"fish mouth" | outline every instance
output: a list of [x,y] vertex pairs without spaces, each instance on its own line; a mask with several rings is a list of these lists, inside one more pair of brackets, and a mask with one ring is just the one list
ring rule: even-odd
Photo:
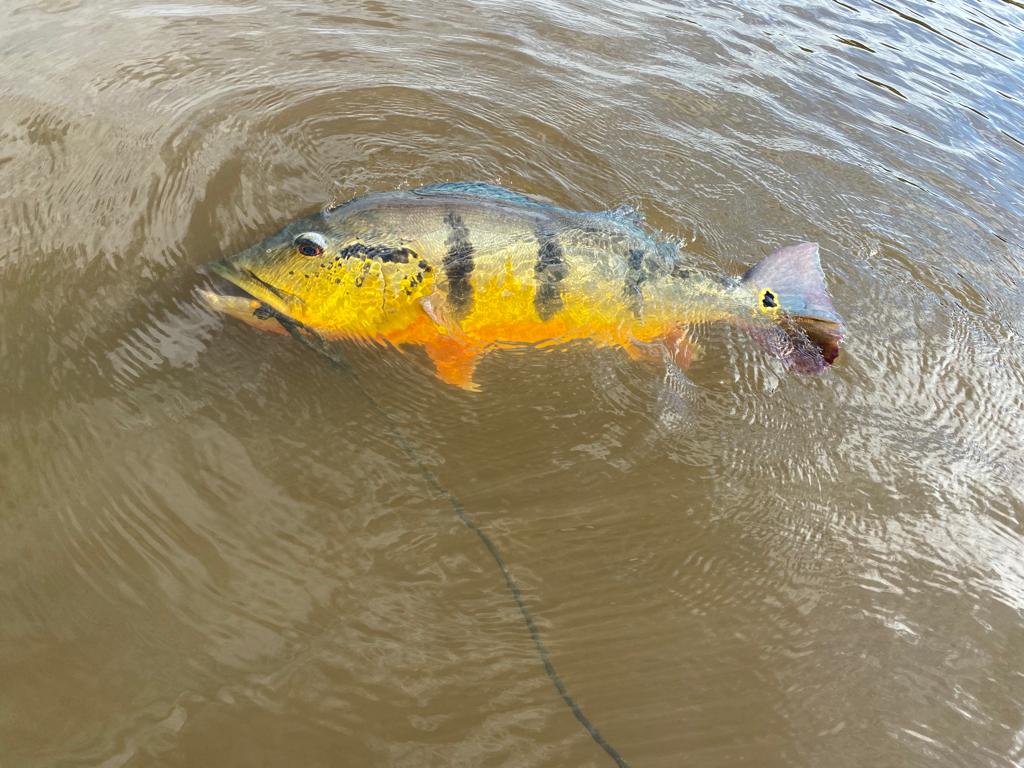
[[277,325],[276,317],[292,319],[291,305],[296,301],[296,297],[272,285],[247,268],[237,266],[229,260],[212,262],[206,268],[215,278],[210,289],[199,289],[199,296],[211,309],[240,319],[252,325]]
[[227,281],[232,287],[233,294],[240,291],[266,304],[277,311],[287,314],[287,306],[295,297],[287,292],[268,283],[251,270],[237,265],[230,260],[212,262],[209,266],[211,272]]

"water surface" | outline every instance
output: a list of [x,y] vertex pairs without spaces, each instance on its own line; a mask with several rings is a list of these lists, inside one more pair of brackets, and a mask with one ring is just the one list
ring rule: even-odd
[[[501,549],[568,690],[631,766],[1017,766],[1024,762],[1024,299],[1024,11],[1018,2],[598,3],[166,2],[13,0],[0,13],[0,766],[611,766],[552,688],[494,561],[395,442],[392,425]],[[785,375],[741,335],[718,331],[686,384],[677,374],[588,347],[491,355],[480,366],[476,395],[437,383],[425,358],[386,350],[346,349],[351,367],[387,413],[385,420],[351,379],[299,344],[214,317],[197,301],[201,264],[232,253],[330,201],[371,191],[465,178],[496,182],[579,209],[634,205],[696,263],[734,275],[782,242],[817,240],[836,306],[849,321],[847,354],[821,379]]]

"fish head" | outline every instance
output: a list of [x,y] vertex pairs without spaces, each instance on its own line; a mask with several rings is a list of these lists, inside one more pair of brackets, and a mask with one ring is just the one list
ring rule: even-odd
[[421,310],[417,302],[432,291],[432,268],[419,254],[415,244],[356,217],[332,217],[329,211],[297,220],[270,237],[229,258],[208,264],[209,270],[228,284],[226,291],[203,291],[203,298],[211,308],[265,330],[280,330],[279,318],[296,322],[328,338],[377,338],[391,329],[408,323]]

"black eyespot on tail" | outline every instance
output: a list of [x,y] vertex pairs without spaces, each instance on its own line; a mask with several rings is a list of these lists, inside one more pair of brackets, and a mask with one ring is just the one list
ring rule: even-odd
[[778,306],[775,295],[769,290],[765,290],[763,294],[762,302],[763,307],[768,308],[774,308]]

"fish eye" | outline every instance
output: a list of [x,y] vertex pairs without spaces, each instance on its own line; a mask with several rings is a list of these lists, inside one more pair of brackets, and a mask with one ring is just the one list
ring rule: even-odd
[[327,242],[323,235],[313,232],[307,232],[299,235],[294,239],[293,243],[297,251],[304,256],[309,257],[317,257],[322,255],[327,245]]

